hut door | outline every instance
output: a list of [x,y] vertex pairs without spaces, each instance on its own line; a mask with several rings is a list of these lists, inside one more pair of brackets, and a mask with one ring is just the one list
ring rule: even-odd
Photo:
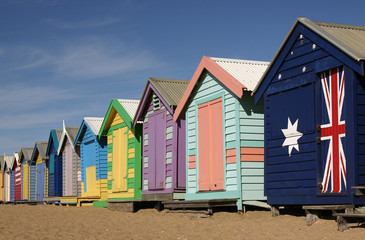
[[159,111],[154,114],[149,116],[149,150],[148,148],[149,156],[149,160],[152,165],[149,165],[148,180],[148,187],[150,190],[159,189],[164,189],[165,167],[166,147],[165,149],[166,141],[166,117],[164,109],[163,111]]
[[89,196],[97,196],[99,195],[97,190],[96,177],[96,166],[90,166],[86,168],[86,191]]
[[15,169],[15,175],[14,186],[15,184],[14,191],[14,195],[15,193],[14,198],[16,200],[21,200],[21,167],[18,165]]
[[113,131],[113,139],[112,172],[113,180],[112,187],[112,191],[114,192],[127,191],[127,167],[128,145],[128,127],[123,127]]
[[10,175],[8,171],[5,171],[5,181],[4,185],[5,189],[5,201],[9,201],[10,199],[10,194],[9,190],[10,190],[9,186],[10,180]]
[[27,200],[28,198],[28,185],[29,187],[28,182],[28,163],[23,163],[22,167],[23,169],[23,184],[22,182],[23,186],[23,194],[22,199],[23,199]]
[[320,126],[321,130],[321,141],[320,145],[321,159],[320,167],[321,191],[323,193],[338,193],[346,191],[346,162],[345,137],[346,132],[344,115],[345,83],[345,77],[342,67],[336,67],[320,74],[321,82],[321,98],[322,103],[321,120]]
[[37,164],[37,201],[43,201],[44,187],[44,175],[45,163],[39,163],[41,164]]
[[90,141],[82,145],[83,149],[83,155],[84,157],[83,162],[84,168],[85,168],[83,173],[84,177],[84,192],[88,194],[87,195],[91,196],[95,196],[97,195],[96,176],[96,163],[95,148],[94,141]]
[[65,174],[64,178],[65,184],[65,196],[72,196],[73,177],[72,162],[72,150],[71,145],[67,142],[65,148],[64,156]]
[[199,185],[199,191],[205,191],[224,190],[224,172],[223,149],[223,127],[222,104],[222,99],[221,98],[202,104],[198,106],[198,143],[199,151],[198,149],[199,179],[198,181]]

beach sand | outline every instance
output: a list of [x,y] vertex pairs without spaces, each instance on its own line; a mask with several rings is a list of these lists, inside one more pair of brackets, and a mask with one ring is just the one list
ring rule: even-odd
[[321,219],[310,226],[306,226],[305,216],[283,215],[276,217],[272,217],[269,211],[252,210],[242,214],[235,212],[218,212],[208,218],[202,218],[189,214],[159,212],[154,209],[146,209],[133,213],[114,211],[102,208],[84,207],[9,205],[0,205],[0,239],[182,239],[292,239],[353,239],[365,239],[365,227],[353,227],[343,232],[337,231],[337,225],[335,221],[330,219]]

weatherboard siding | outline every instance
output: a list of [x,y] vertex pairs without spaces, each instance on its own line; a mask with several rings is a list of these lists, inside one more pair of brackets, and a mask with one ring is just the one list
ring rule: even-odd
[[244,92],[243,97],[239,102],[240,140],[240,152],[241,168],[242,200],[264,200],[268,199],[264,195],[264,103],[261,101],[255,105],[254,98],[250,96],[250,92]]
[[56,183],[55,179],[56,171],[56,160],[55,162],[56,151],[53,143],[53,140],[50,140],[51,142],[49,154],[49,165],[51,165],[51,161],[53,161],[53,167],[54,165],[53,172],[49,171],[48,178],[48,195],[51,196],[56,196]]
[[66,142],[62,153],[63,161],[63,196],[81,196],[81,163],[80,158],[76,151],[72,147],[68,139],[66,139]]
[[3,171],[0,170],[0,201],[4,201],[4,176]]
[[356,119],[357,117],[358,126],[357,130],[358,136],[358,157],[359,161],[358,166],[358,181],[360,186],[364,186],[365,184],[365,91],[364,87],[360,83],[360,81],[357,81],[355,86],[356,88],[356,97],[357,105],[356,110],[357,114]]

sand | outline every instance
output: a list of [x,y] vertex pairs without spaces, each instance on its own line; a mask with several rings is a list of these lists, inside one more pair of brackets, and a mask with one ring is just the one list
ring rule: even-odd
[[18,205],[0,205],[0,239],[182,239],[312,239],[365,239],[365,228],[355,226],[344,232],[338,232],[336,221],[329,219],[321,219],[311,226],[306,226],[304,216],[283,215],[276,217],[272,217],[269,211],[252,210],[242,214],[235,212],[218,212],[208,218],[202,218],[189,214],[159,212],[153,209],[146,209],[133,213],[129,213],[100,208],[84,207],[38,206]]

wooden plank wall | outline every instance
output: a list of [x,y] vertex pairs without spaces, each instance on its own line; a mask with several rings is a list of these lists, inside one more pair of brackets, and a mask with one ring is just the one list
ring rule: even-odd
[[356,92],[357,110],[358,134],[358,157],[359,161],[358,170],[358,185],[363,186],[365,185],[365,85],[359,81],[357,81],[356,84]]
[[0,201],[4,201],[5,200],[4,195],[4,176],[3,171],[0,170]]
[[254,98],[250,96],[250,92],[244,92],[243,97],[240,101],[239,115],[240,123],[240,140],[241,168],[242,200],[266,200],[264,193],[264,105],[262,100],[255,106]]

